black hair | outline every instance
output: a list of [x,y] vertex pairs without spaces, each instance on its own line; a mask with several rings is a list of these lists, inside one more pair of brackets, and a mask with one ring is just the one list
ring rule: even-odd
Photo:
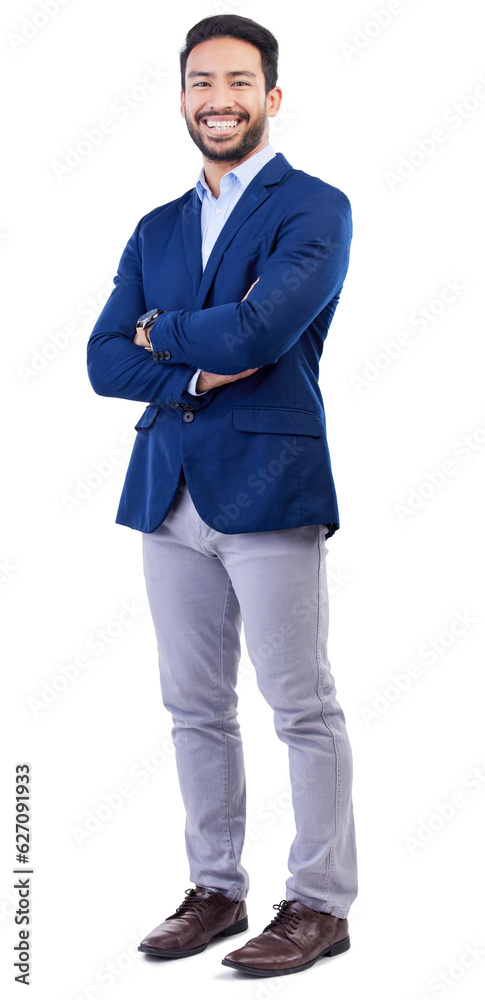
[[260,51],[262,68],[265,79],[265,89],[266,95],[276,86],[277,76],[278,50],[278,42],[270,31],[249,18],[238,15],[231,14],[227,15],[216,15],[205,18],[192,27],[187,34],[184,47],[180,52],[181,84],[185,94],[185,75],[187,58],[194,47],[202,42],[215,37],[230,37],[239,39],[250,43]]

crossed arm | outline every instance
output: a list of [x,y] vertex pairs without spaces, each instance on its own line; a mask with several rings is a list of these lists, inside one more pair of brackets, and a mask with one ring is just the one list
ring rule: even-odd
[[[201,370],[196,385],[197,392],[204,392],[210,389],[218,387],[226,383],[234,381],[252,374],[259,369],[253,368],[231,375],[220,375]],[[149,338],[151,328],[153,323],[144,329],[138,329],[135,334],[134,339],[135,344],[146,349],[152,350],[152,345]],[[245,300],[259,279],[258,277],[250,287],[243,298]]]
[[275,248],[261,267],[261,273],[242,300],[195,310],[172,310],[158,317],[150,329],[150,339],[154,353],[167,352],[168,358],[155,364],[148,351],[140,351],[133,339],[134,322],[147,308],[144,296],[141,256],[138,241],[141,220],[125,248],[114,281],[115,287],[94,328],[88,343],[88,374],[94,390],[102,395],[152,402],[185,393],[188,378],[201,368],[197,390],[212,389],[246,375],[267,364],[273,364],[292,347],[317,316],[340,292],[348,267],[352,228],[351,208],[347,197],[338,188],[317,188],[312,197],[290,203],[278,230]]

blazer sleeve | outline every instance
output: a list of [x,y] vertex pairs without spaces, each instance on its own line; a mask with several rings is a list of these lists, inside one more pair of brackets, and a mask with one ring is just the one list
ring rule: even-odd
[[[138,235],[143,219],[141,219],[123,251],[114,280],[114,288],[96,322],[87,344],[87,365],[88,377],[95,392],[101,395],[162,404],[174,397],[189,401],[194,398],[186,389],[198,366],[182,361],[173,367],[154,360],[151,352],[133,342],[136,321],[146,310],[143,287],[141,257],[138,244]],[[207,395],[213,395],[215,390],[209,390]]]
[[323,190],[290,206],[280,227],[275,249],[262,266],[258,282],[244,301],[214,306],[195,311],[170,311],[157,318],[151,329],[150,338],[155,351],[170,350],[171,358],[166,365],[182,363],[196,366],[217,374],[235,374],[244,370],[274,363],[291,348],[316,317],[341,290],[348,269],[352,229],[351,207],[347,196],[337,188],[326,186]]

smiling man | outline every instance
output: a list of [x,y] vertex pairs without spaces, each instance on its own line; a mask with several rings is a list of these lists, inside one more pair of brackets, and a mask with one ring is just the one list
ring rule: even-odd
[[[325,413],[318,382],[320,358],[348,268],[352,228],[350,202],[341,190],[290,165],[269,143],[269,119],[279,111],[283,91],[277,85],[278,44],[270,31],[244,16],[220,15],[203,19],[188,32],[181,55],[181,113],[204,162],[194,187],[140,219],[122,254],[112,292],[88,341],[88,374],[96,393],[144,402],[116,520],[142,533],[145,581],[157,639],[162,700],[171,715],[178,776],[186,814],[185,843],[192,883],[181,904],[142,940],[139,951],[165,958],[181,958],[202,952],[212,940],[246,931],[249,876],[241,862],[246,820],[246,784],[236,693],[242,623],[259,690],[273,710],[276,734],[287,746],[296,835],[289,849],[286,897],[273,906],[278,911],[258,935],[224,957],[222,964],[257,977],[297,973],[350,947],[347,916],[358,889],[352,793],[352,753],[327,654],[328,602],[325,543],[340,526],[327,440]],[[272,841],[259,841],[270,862]]]
[[[181,110],[185,118],[189,134],[204,156],[205,160],[224,165],[222,172],[218,170],[219,178],[227,171],[227,163],[231,161],[234,166],[264,148],[268,141],[268,114],[275,115],[281,102],[281,91],[279,87],[272,88],[270,106],[266,108],[265,80],[261,78],[262,74],[252,69],[225,71],[227,52],[232,51],[234,60],[240,59],[254,65],[259,54],[248,49],[247,43],[230,38],[222,47],[219,38],[199,44],[188,56],[188,64],[193,67],[207,63],[215,68],[211,72],[197,68],[190,69],[187,73],[188,92],[182,92]],[[208,92],[213,94],[219,78],[225,79],[233,93],[226,101],[228,107],[217,113],[207,113]],[[220,141],[230,138],[232,142]]]

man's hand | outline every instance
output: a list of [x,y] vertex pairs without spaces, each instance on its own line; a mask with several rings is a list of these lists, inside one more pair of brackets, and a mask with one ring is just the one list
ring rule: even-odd
[[[235,374],[226,376],[208,372],[201,370],[196,385],[197,392],[203,392],[209,389],[246,377],[259,369],[254,368]],[[151,349],[151,345],[148,338],[152,323],[145,330],[141,329],[136,330],[134,338],[134,343],[147,349]],[[250,287],[241,301],[245,300],[254,286],[259,280],[259,276]]]
[[202,392],[215,387],[246,377],[259,369],[254,368],[236,374],[228,375],[223,375],[202,371],[200,373],[196,383],[196,388],[197,392]]
[[146,329],[137,329],[135,335],[133,339],[135,344],[151,350],[151,345],[148,338],[151,327],[154,324],[150,324]]
[[[203,371],[201,371],[196,383],[196,390],[200,392],[246,377],[259,369],[254,368],[236,374],[225,376]],[[250,287],[241,301],[245,300],[254,286],[259,280],[259,276]]]

